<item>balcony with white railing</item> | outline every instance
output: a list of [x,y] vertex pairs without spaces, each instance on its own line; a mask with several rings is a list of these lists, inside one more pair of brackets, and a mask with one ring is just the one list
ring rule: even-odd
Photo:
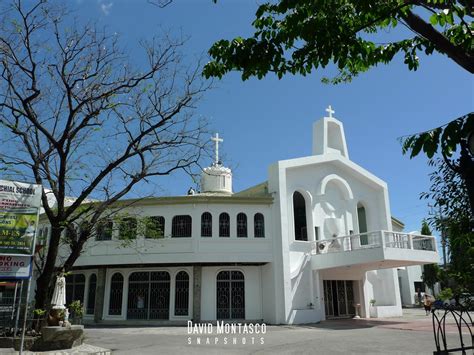
[[361,234],[344,236],[330,239],[313,242],[311,252],[312,256],[312,265],[313,269],[327,269],[353,265],[357,265],[367,270],[431,263],[437,263],[439,259],[436,246],[436,239],[431,236],[420,235],[380,230]]

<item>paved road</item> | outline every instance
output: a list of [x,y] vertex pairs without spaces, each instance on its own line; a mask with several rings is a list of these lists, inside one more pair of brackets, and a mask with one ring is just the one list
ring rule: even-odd
[[327,321],[316,325],[298,326],[268,326],[266,334],[226,335],[220,334],[216,336],[216,326],[213,327],[213,334],[189,335],[186,327],[107,328],[89,328],[86,332],[86,343],[106,348],[112,349],[114,354],[250,354],[389,354],[432,354],[434,347],[433,334],[429,327],[431,317],[425,317],[421,310],[410,310],[401,318],[394,318],[382,320],[343,320]]

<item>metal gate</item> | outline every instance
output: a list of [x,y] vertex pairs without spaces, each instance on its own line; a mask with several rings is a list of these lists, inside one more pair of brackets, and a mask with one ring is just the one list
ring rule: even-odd
[[330,318],[335,317],[346,317],[355,315],[353,285],[353,281],[339,280],[324,280],[324,298],[326,317]]
[[217,319],[245,319],[245,282],[243,273],[239,271],[221,271],[217,276],[217,288],[216,303]]
[[164,271],[156,272],[135,272],[130,275],[129,279],[127,319],[139,319],[143,320],[158,319],[169,319],[170,284],[170,276],[168,272]]

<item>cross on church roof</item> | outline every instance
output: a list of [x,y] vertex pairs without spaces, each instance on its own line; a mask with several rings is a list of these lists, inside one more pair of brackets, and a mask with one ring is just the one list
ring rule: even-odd
[[329,118],[335,118],[332,115],[336,112],[332,109],[331,105],[329,105],[327,109],[325,111],[329,113]]
[[223,142],[223,139],[221,138],[219,138],[219,134],[217,132],[213,138],[211,135],[211,140],[215,142],[215,164],[219,164],[219,142]]

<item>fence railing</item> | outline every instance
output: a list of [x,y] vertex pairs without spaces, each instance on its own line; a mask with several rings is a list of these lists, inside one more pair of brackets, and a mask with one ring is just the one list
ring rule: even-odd
[[378,248],[393,248],[417,250],[432,251],[436,251],[436,241],[434,237],[428,236],[388,231],[380,230],[370,232],[339,237],[313,242],[312,249],[312,254],[319,254],[344,252],[363,249]]
[[[474,323],[470,313],[470,308],[459,305],[446,305],[441,302],[441,304],[435,305],[432,310],[432,317],[433,331],[436,349],[432,354],[439,355],[450,354],[455,352],[459,352],[462,354],[472,354],[474,350],[474,338],[472,330],[474,326]],[[448,337],[449,332],[447,331],[446,326],[449,321],[455,325],[456,333]]]

